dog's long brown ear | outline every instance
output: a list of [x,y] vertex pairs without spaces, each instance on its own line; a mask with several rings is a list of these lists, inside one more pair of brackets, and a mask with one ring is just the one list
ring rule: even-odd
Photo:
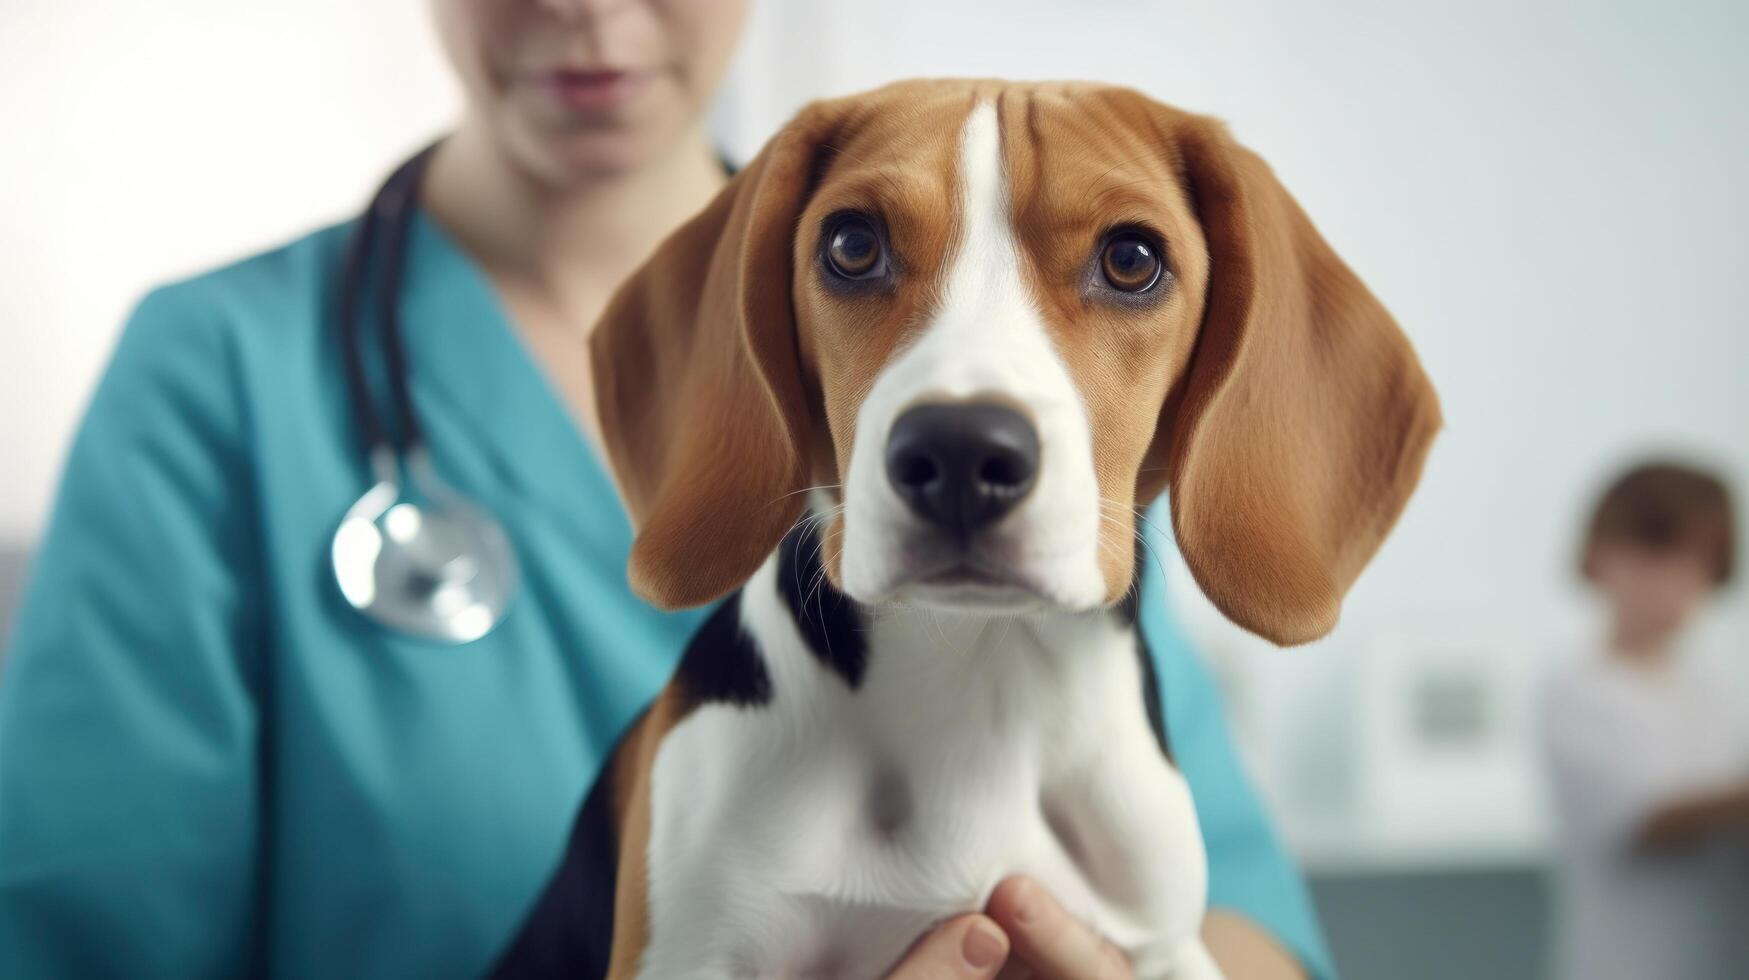
[[701,213],[677,230],[619,290],[591,335],[591,356],[603,442],[638,533],[627,570],[635,592],[661,607],[675,608],[713,601],[747,580],[802,512],[811,430],[792,307],[792,236],[808,190],[815,151],[826,140],[824,113],[810,108],[797,117]]
[[1169,405],[1154,449],[1163,449],[1177,542],[1196,580],[1213,602],[1236,623],[1282,645],[1306,642],[1327,634],[1336,623],[1342,598],[1398,517],[1418,479],[1430,444],[1441,423],[1438,401],[1407,339],[1386,310],[1328,245],[1261,159],[1236,144],[1221,126],[1203,118],[1177,117],[1181,159],[1207,243],[1210,265],[1203,323],[1190,366]]

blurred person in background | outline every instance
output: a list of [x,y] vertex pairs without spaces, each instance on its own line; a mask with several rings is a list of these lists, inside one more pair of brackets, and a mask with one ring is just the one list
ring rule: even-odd
[[1679,465],[1647,462],[1614,481],[1595,508],[1582,547],[1580,573],[1602,598],[1607,612],[1607,639],[1599,651],[1551,677],[1544,695],[1542,728],[1560,824],[1556,956],[1556,975],[1564,980],[1725,980],[1744,976],[1749,965],[1735,959],[1730,946],[1749,923],[1742,896],[1749,869],[1749,706],[1734,696],[1727,678],[1712,676],[1680,652],[1683,633],[1701,607],[1731,580],[1734,569],[1734,515],[1727,487],[1711,473]]
[[[447,480],[503,523],[521,558],[522,596],[495,631],[456,649],[380,629],[343,604],[328,559],[336,522],[369,481],[337,354],[333,303],[351,222],[149,294],[127,324],[74,443],[0,681],[0,977],[467,976],[487,971],[513,939],[560,861],[580,804],[614,741],[665,681],[703,613],[661,614],[633,597],[624,579],[632,534],[598,454],[585,334],[619,282],[676,226],[706,205],[728,180],[701,120],[733,50],[746,4],[727,0],[433,0],[439,32],[468,99],[465,115],[432,156],[409,233],[400,297],[413,393],[427,444]],[[1233,978],[1332,974],[1304,888],[1240,770],[1210,677],[1156,608],[1144,610],[1178,762],[1193,787],[1211,862],[1209,944]],[[992,976],[1013,948],[1013,969],[1047,980],[1091,975],[1111,952],[1037,893],[1029,920],[961,917],[930,933],[900,970],[904,976]]]

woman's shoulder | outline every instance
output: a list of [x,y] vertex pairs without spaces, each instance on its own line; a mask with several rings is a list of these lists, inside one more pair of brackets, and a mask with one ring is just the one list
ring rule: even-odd
[[126,332],[144,331],[169,337],[304,319],[315,320],[329,302],[340,263],[340,254],[353,223],[347,222],[325,227],[201,273],[166,282],[146,292],[129,319]]
[[166,381],[217,383],[247,370],[271,377],[295,349],[315,347],[326,310],[330,307],[340,254],[350,223],[324,227],[295,239],[204,272],[164,283],[149,290],[128,315],[97,393],[100,405],[107,394],[120,395],[123,404],[151,394],[162,395]]
[[81,440],[157,440],[170,430],[238,431],[252,404],[298,376],[296,365],[322,346],[320,326],[331,303],[332,286],[347,225],[327,227],[223,266],[152,288],[139,300],[127,318],[87,410]]

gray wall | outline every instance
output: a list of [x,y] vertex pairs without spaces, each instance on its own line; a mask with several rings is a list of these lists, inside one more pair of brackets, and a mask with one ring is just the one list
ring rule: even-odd
[[9,642],[12,620],[22,588],[27,559],[24,550],[17,548],[0,546],[0,662],[4,661]]
[[1549,918],[1548,887],[1542,870],[1528,867],[1466,871],[1396,872],[1313,876],[1311,886],[1339,970],[1345,980],[1527,980],[1543,976]]

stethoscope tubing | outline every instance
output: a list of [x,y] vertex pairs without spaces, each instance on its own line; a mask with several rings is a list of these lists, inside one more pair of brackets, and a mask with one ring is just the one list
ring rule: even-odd
[[[399,311],[406,248],[421,180],[427,165],[438,144],[434,143],[405,161],[383,183],[364,212],[348,244],[341,275],[337,315],[340,348],[348,394],[357,427],[371,460],[380,462],[388,453],[399,459],[423,448],[423,433],[412,403],[408,381],[408,368]],[[370,392],[364,360],[364,335],[359,319],[372,254],[381,254],[380,280],[376,292],[377,320],[394,424],[386,425]]]

